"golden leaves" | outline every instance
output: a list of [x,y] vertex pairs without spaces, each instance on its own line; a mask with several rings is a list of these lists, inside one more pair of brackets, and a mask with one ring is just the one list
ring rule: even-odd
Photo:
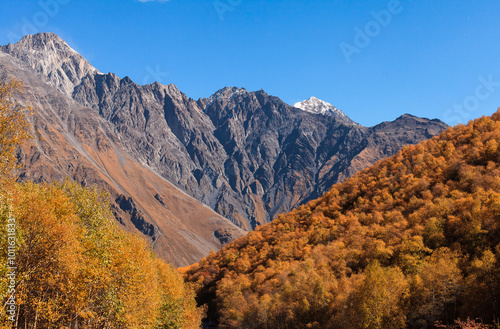
[[[7,202],[17,223],[19,234],[19,247],[17,251],[18,280],[17,295],[19,317],[17,321],[18,326],[38,327],[123,328],[198,328],[201,318],[201,310],[196,307],[193,290],[185,285],[180,274],[170,266],[155,257],[144,240],[126,233],[118,227],[110,212],[109,205],[104,195],[95,189],[83,188],[72,181],[62,184],[35,184],[31,183],[3,185],[2,202]],[[5,215],[1,215],[0,220],[5,222]],[[5,289],[1,294],[5,298]]]
[[[228,328],[250,327],[305,328],[321,327],[350,328],[403,327],[409,323],[418,326],[441,319],[478,317],[490,322],[500,317],[500,154],[500,109],[492,118],[483,118],[446,130],[438,137],[417,145],[405,147],[393,157],[379,162],[342,183],[334,185],[325,195],[277,219],[229,245],[185,273],[186,279],[196,282],[203,272],[204,285],[198,295],[202,299],[217,293],[218,298],[210,304],[217,312],[220,322]],[[313,277],[322,282],[336,282],[317,290],[310,283]],[[329,295],[327,305],[319,307],[313,299]]]
[[18,81],[14,80],[8,83],[0,82],[0,173],[3,177],[7,176],[16,165],[16,150],[23,142],[31,137],[31,125],[27,119],[27,116],[31,115],[31,107],[24,108],[14,100],[14,95],[22,93],[23,89],[22,84]]

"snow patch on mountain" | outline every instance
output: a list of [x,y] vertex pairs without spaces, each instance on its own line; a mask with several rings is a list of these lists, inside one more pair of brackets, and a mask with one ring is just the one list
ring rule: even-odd
[[313,96],[307,100],[294,104],[293,106],[309,113],[325,115],[330,115],[336,118],[344,121],[347,123],[359,125],[353,121],[344,113],[331,104]]

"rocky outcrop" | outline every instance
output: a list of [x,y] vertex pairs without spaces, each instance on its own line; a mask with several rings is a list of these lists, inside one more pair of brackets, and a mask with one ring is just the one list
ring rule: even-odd
[[[122,194],[120,194],[115,200],[115,204],[123,211],[130,215],[130,220],[139,231],[145,235],[151,237],[153,241],[155,241],[159,232],[156,227],[145,219],[143,213],[137,207],[133,199]],[[120,222],[124,222],[118,212],[114,211],[115,216]]]

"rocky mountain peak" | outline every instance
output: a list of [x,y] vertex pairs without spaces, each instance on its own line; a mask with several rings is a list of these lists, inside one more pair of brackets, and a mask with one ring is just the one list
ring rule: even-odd
[[441,122],[435,119],[431,120],[424,118],[419,117],[409,114],[403,114],[397,118],[393,121],[385,121],[371,128],[376,129],[383,128],[387,126],[391,126],[401,128],[415,128],[421,126],[427,126],[429,122]]
[[42,50],[48,48],[57,48],[62,51],[66,51],[77,52],[71,48],[64,40],[57,35],[51,32],[45,32],[32,35],[25,35],[15,44],[27,46],[29,49],[38,50]]
[[0,51],[7,53],[16,58],[33,70],[41,77],[49,80],[48,82],[56,87],[65,94],[71,96],[75,87],[80,84],[82,80],[86,75],[100,73],[97,69],[92,66],[86,59],[73,49],[62,39],[54,33],[39,33],[34,35],[26,35],[21,40],[14,44],[10,44],[0,47]]
[[[179,97],[181,97],[183,94],[178,88],[175,84],[172,83],[168,85],[167,84],[166,88],[169,92],[169,94],[173,94]],[[163,86],[162,85],[158,83],[159,86]]]
[[214,101],[221,100],[225,103],[226,103],[231,100],[234,96],[239,95],[248,94],[248,91],[244,88],[233,87],[235,86],[231,87],[226,87],[219,90],[211,96],[208,99],[208,104],[210,104],[214,102]]
[[347,123],[354,124],[358,125],[353,121],[344,113],[331,104],[327,102],[317,98],[313,96],[307,100],[294,104],[293,106],[307,112],[315,114],[328,115],[332,116],[343,121]]

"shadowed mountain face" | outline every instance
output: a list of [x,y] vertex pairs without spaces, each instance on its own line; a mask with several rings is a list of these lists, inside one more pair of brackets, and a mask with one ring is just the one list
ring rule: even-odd
[[334,183],[341,181],[378,160],[393,154],[406,144],[414,144],[435,135],[448,126],[438,120],[431,120],[405,115],[392,122],[386,122],[370,128],[357,125],[336,108],[335,115],[326,115],[322,109],[315,110],[308,103],[307,111],[292,107],[262,91],[250,92],[235,87],[221,89],[209,98],[196,101],[186,96],[173,85],[164,86],[158,83],[143,86],[135,84],[128,76],[122,79],[111,73],[102,74],[54,34],[47,33],[25,37],[16,44],[1,47],[2,51],[16,58],[41,79],[69,97],[104,122],[120,143],[120,151],[200,201],[245,230],[250,230],[297,206],[305,201],[320,195]]

